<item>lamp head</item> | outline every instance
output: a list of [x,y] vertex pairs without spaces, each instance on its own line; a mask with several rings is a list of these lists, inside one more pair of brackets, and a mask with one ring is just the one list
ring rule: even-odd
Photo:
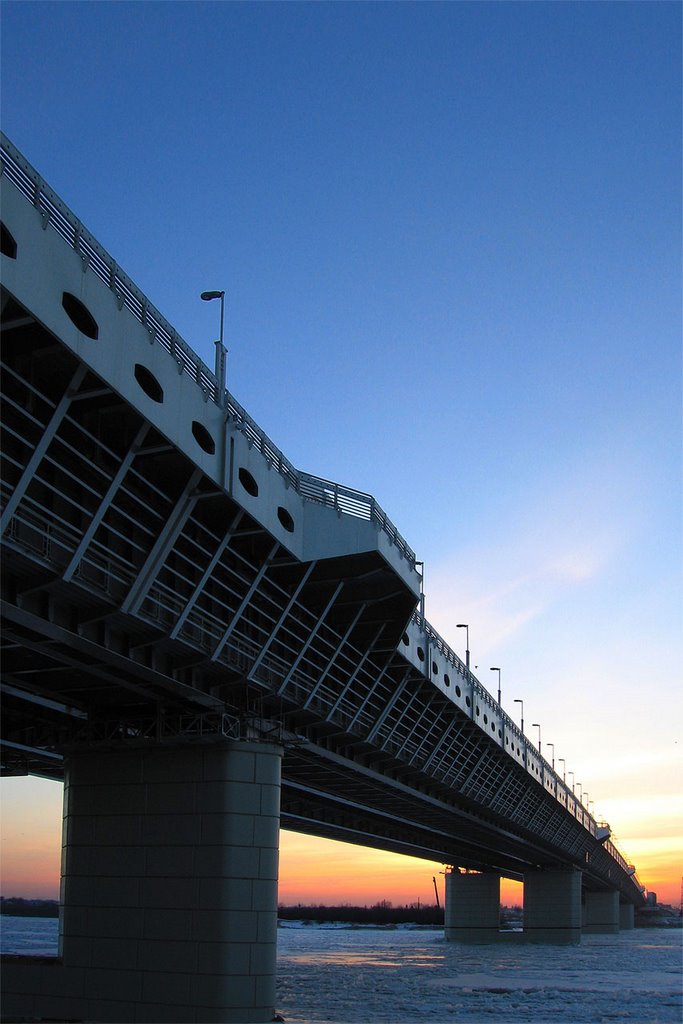
[[217,298],[221,298],[225,295],[224,291],[212,290],[214,291],[206,291],[202,292],[200,298],[205,301],[209,301]]

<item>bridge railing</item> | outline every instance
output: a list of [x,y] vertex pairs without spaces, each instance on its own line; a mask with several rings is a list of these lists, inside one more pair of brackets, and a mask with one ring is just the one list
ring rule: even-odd
[[80,255],[84,262],[114,293],[120,308],[125,307],[150,332],[150,342],[159,344],[172,355],[181,370],[200,385],[211,400],[227,409],[228,416],[234,426],[243,431],[253,445],[304,499],[335,508],[339,513],[375,522],[413,569],[417,566],[415,554],[381,507],[371,495],[297,470],[229,392],[222,395],[215,375],[82,224],[78,218],[49,186],[4,134],[0,132],[2,165],[0,171],[41,213],[45,227],[50,226]]
[[[468,668],[420,612],[416,610],[413,614],[412,621],[423,634],[430,647],[437,650],[453,665],[456,670],[473,688],[473,693],[481,703],[485,704],[501,717],[506,733],[515,737],[524,751],[524,763],[527,763],[529,752],[533,752],[533,758],[541,762],[544,784],[546,779],[551,779],[555,790],[555,796],[561,792],[564,796],[564,805],[569,811],[570,803],[574,805],[573,815],[582,822],[585,828],[595,836],[597,832],[597,822],[559,775],[555,772],[554,768],[530,742],[526,736]],[[622,866],[626,863],[615,847],[615,858]],[[426,659],[426,665],[429,666],[430,659]],[[429,676],[429,667],[424,672]]]

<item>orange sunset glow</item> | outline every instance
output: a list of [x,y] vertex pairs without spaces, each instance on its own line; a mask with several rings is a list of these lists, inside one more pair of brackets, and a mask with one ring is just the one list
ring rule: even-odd
[[[370,905],[387,900],[395,905],[435,903],[433,877],[436,881],[441,902],[444,897],[443,864],[303,835],[283,830],[280,837],[280,864],[279,903],[286,905]],[[31,778],[6,778],[0,785],[2,822],[1,895],[58,899],[61,846],[62,784]],[[639,879],[651,891],[655,891],[659,902],[678,906],[683,865],[680,809],[674,799],[667,819],[654,822],[659,834],[647,834],[653,823],[647,819],[629,821],[625,807],[620,807],[624,823],[631,829],[621,845],[637,866]],[[523,885],[504,878],[501,883],[501,902],[511,905],[523,902]]]

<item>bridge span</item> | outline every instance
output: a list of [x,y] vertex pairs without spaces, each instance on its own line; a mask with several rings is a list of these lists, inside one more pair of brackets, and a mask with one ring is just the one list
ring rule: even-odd
[[278,832],[283,827],[447,863],[446,936],[455,940],[496,940],[500,876],[525,882],[525,937],[532,941],[578,942],[581,931],[632,926],[634,907],[644,902],[643,887],[610,838],[609,826],[598,822],[423,616],[419,567],[413,551],[372,496],[297,470],[163,317],[9,141],[2,136],[2,771],[65,780],[59,965],[3,963],[5,1013],[90,1020],[266,1021],[272,1018],[275,976]]

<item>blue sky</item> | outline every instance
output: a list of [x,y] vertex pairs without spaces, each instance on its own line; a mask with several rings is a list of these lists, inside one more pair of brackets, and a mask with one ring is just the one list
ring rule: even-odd
[[200,290],[225,287],[229,389],[298,467],[373,493],[426,565],[427,616],[458,652],[465,648],[455,622],[470,622],[472,659],[483,682],[494,690],[489,665],[501,665],[504,707],[523,697],[526,723],[537,722],[614,825],[634,859],[659,837],[682,849],[683,811],[674,780],[681,767],[681,6],[673,3],[404,3],[400,4],[2,3],[2,125],[5,132],[192,346],[212,365],[218,307],[198,301]]

